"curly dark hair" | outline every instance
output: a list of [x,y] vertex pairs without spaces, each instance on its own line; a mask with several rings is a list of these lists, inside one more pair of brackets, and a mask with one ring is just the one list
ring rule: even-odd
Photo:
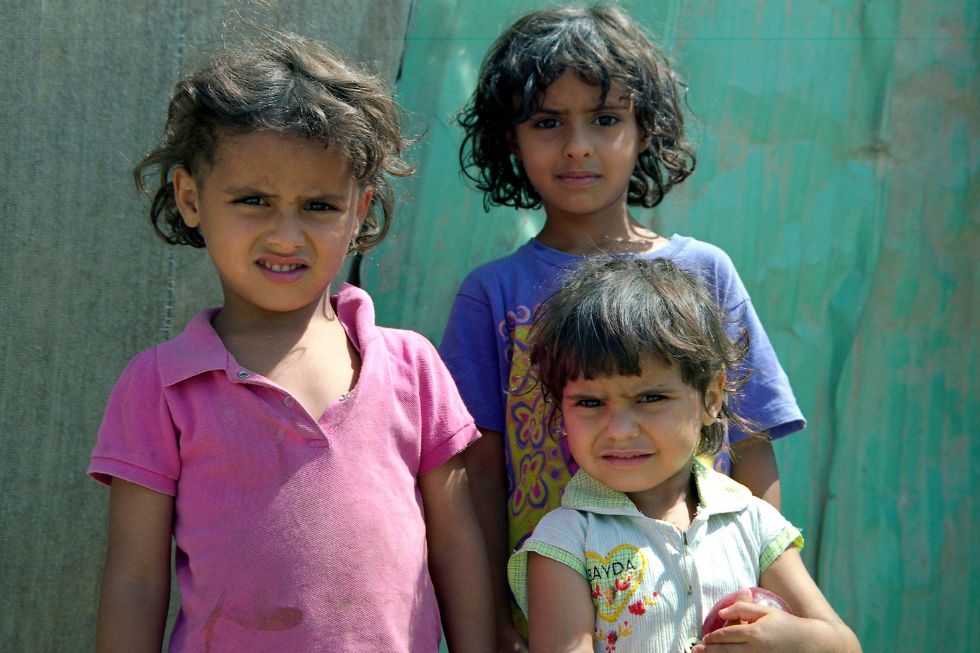
[[662,258],[642,259],[601,255],[584,259],[564,280],[562,287],[539,307],[529,338],[530,360],[543,393],[550,406],[550,418],[553,423],[559,418],[563,390],[568,380],[600,378],[613,375],[640,376],[644,359],[653,357],[679,369],[683,381],[704,396],[709,385],[721,371],[726,374],[725,393],[719,421],[702,428],[697,454],[717,454],[724,439],[725,422],[750,434],[757,434],[751,423],[734,413],[727,399],[744,385],[747,374],[739,369],[749,348],[748,332],[744,330],[735,341],[726,332],[724,315],[701,278],[680,269],[674,262]]
[[172,180],[173,169],[183,165],[192,175],[206,170],[213,163],[221,135],[260,131],[305,137],[343,150],[361,186],[374,188],[371,208],[350,250],[364,253],[380,242],[388,231],[393,209],[393,194],[387,177],[412,175],[413,168],[400,157],[407,142],[401,135],[399,109],[383,81],[351,66],[321,43],[286,32],[262,30],[259,35],[213,53],[204,66],[177,83],[170,99],[162,143],[139,162],[133,172],[138,191],[152,193],[146,179],[157,172],[149,218],[157,234],[167,243],[206,247],[200,230],[185,225],[177,208]]
[[629,185],[627,203],[651,208],[660,202],[673,185],[681,182],[693,172],[697,158],[685,137],[681,94],[683,87],[666,58],[631,17],[616,7],[596,6],[586,8],[564,7],[530,13],[518,20],[497,39],[483,60],[476,89],[456,120],[466,131],[459,155],[462,171],[484,195],[484,209],[497,205],[535,209],[541,205],[540,195],[536,192],[511,148],[513,128],[536,113],[546,89],[567,70],[574,70],[584,82],[600,87],[603,103],[613,83],[623,85],[633,103],[640,132],[650,143],[639,155]]

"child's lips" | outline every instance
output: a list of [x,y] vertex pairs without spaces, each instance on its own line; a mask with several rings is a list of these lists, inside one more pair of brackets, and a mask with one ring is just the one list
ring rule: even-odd
[[631,450],[618,451],[608,451],[601,454],[601,458],[608,463],[616,466],[629,467],[642,465],[653,456],[652,452]]
[[263,274],[267,278],[276,283],[290,283],[302,276],[308,266],[302,259],[277,257],[275,258],[261,258],[256,261],[256,265]]
[[561,172],[557,176],[560,182],[569,186],[583,186],[592,183],[600,178],[599,174],[594,172],[581,170]]

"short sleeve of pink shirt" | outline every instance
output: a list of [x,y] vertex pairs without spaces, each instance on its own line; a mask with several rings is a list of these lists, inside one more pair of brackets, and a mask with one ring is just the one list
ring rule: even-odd
[[211,326],[215,310],[200,312],[179,337],[136,356],[123,372],[109,400],[88,473],[102,484],[118,477],[175,497],[176,568],[182,603],[169,651],[308,650],[437,651],[441,632],[438,608],[426,565],[425,522],[417,478],[437,468],[480,436],[432,344],[416,333],[376,327],[371,299],[361,290],[345,285],[334,299],[337,314],[361,357],[361,372],[352,392],[333,401],[319,418],[312,417],[281,386],[237,364]]
[[90,474],[95,480],[108,485],[114,476],[171,496],[175,494],[177,481],[180,475],[180,460],[177,437],[159,375],[156,349],[150,349],[139,354],[131,360],[118,381],[109,400],[100,429],[100,437],[92,455]]

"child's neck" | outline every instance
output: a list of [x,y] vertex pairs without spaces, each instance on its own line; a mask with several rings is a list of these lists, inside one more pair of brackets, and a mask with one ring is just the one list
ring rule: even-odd
[[312,327],[320,322],[331,322],[337,319],[327,291],[318,301],[299,309],[286,312],[281,311],[263,310],[247,303],[234,304],[227,301],[213,321],[213,326],[223,341],[244,339],[277,340],[299,339]]
[[639,511],[645,516],[672,524],[682,532],[687,530],[695,517],[699,503],[698,491],[694,474],[689,471],[685,474],[669,479],[655,489],[639,492],[628,492],[627,494]]
[[625,209],[608,216],[571,216],[548,212],[544,226],[536,237],[538,241],[547,246],[566,253],[575,255],[614,254],[645,254],[650,253],[666,245],[669,240],[638,223]]
[[349,392],[356,383],[360,367],[360,356],[349,339],[326,293],[321,301],[301,310],[284,313],[239,313],[227,306],[215,317],[213,325],[223,343],[239,365],[258,373],[279,385],[301,404],[314,419],[318,419],[330,403]]

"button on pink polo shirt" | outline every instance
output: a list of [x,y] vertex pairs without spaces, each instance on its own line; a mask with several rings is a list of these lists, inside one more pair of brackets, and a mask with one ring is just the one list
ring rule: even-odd
[[371,299],[361,290],[345,285],[334,299],[338,316],[363,359],[359,379],[349,396],[334,401],[316,421],[282,387],[237,365],[210,325],[216,309],[199,313],[179,337],[137,355],[123,373],[109,400],[88,474],[105,484],[115,476],[175,497],[176,570],[182,602],[169,651],[437,651],[440,635],[439,613],[426,563],[425,526],[416,478],[440,466],[479,436],[447,372],[432,346],[417,333],[376,327]]

